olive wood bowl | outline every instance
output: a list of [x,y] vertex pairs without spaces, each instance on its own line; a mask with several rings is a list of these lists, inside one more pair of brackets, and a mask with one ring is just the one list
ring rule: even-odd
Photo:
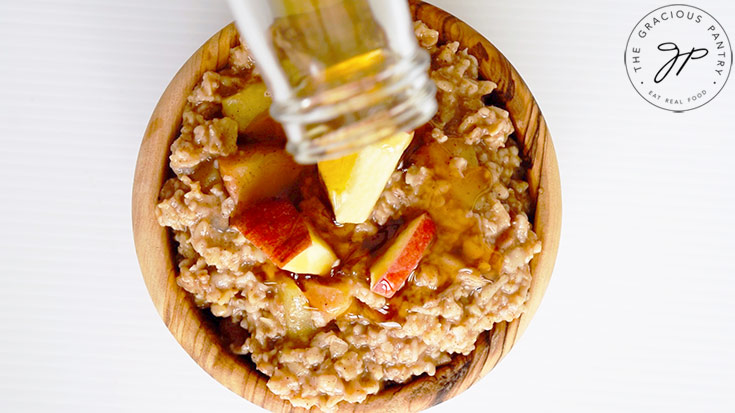
[[[484,37],[462,21],[434,6],[418,1],[411,1],[412,15],[440,33],[440,42],[457,41],[478,59],[481,76],[498,84],[489,101],[509,111],[515,130],[514,136],[520,144],[527,167],[531,195],[535,203],[533,227],[543,243],[542,252],[531,261],[532,280],[526,312],[511,322],[496,323],[493,329],[480,335],[474,351],[469,356],[455,355],[451,362],[437,369],[435,376],[421,375],[401,385],[391,385],[359,404],[339,403],[340,412],[417,412],[456,396],[488,373],[513,346],[527,326],[539,305],[550,278],[556,257],[561,225],[561,190],[556,156],[544,118],[528,87],[505,57]],[[132,202],[133,229],[137,255],[145,283],[155,306],[164,322],[186,352],[211,376],[237,394],[261,407],[276,412],[305,412],[270,392],[266,386],[267,377],[256,370],[249,358],[231,353],[221,338],[216,322],[210,313],[197,307],[187,293],[176,284],[177,271],[174,242],[167,229],[158,225],[154,211],[163,181],[169,175],[168,160],[170,143],[178,136],[182,114],[188,95],[205,71],[220,69],[227,64],[230,48],[239,42],[235,27],[231,23],[216,34],[191,56],[171,81],[154,110],[142,140],[135,172]]]

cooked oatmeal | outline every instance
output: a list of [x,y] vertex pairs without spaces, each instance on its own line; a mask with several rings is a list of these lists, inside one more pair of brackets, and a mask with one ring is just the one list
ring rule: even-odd
[[[330,410],[340,402],[359,403],[389,382],[402,383],[424,373],[431,375],[455,353],[470,354],[479,334],[498,322],[516,319],[523,311],[531,279],[529,262],[542,247],[529,221],[531,202],[517,145],[509,136],[514,130],[506,110],[484,104],[482,98],[493,91],[495,83],[478,79],[478,61],[457,43],[437,44],[439,34],[419,21],[414,26],[420,44],[432,54],[431,78],[437,84],[439,111],[431,122],[417,131],[365,222],[337,224],[317,166],[291,167],[289,174],[271,171],[291,183],[285,192],[261,195],[289,200],[308,225],[308,229],[330,246],[336,259],[326,275],[297,274],[280,269],[264,248],[258,248],[234,222],[243,211],[243,190],[222,168],[251,145],[272,145],[282,152],[283,134],[271,121],[259,119],[261,127],[243,128],[240,121],[224,115],[223,100],[261,81],[244,46],[233,47],[227,67],[217,72],[207,72],[191,93],[184,112],[180,136],[171,145],[170,166],[175,175],[162,186],[157,212],[159,223],[170,228],[178,245],[179,285],[191,294],[197,305],[237,325],[242,338],[230,340],[231,351],[250,357],[260,371],[269,376],[268,389],[295,405]],[[435,225],[435,236],[408,279],[389,299],[371,287],[371,266],[407,223],[426,212]],[[312,298],[311,291],[329,291],[331,308],[303,299],[302,289]],[[279,156],[267,151],[268,164],[281,165]],[[336,300],[345,305],[332,312]]]

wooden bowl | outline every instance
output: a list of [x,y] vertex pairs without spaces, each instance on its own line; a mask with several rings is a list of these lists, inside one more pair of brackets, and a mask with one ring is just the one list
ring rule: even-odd
[[[341,412],[417,412],[449,399],[463,391],[490,371],[511,348],[524,330],[539,305],[550,278],[557,251],[561,221],[561,204],[560,181],[554,148],[543,117],[527,86],[513,67],[493,45],[465,23],[436,7],[420,2],[411,2],[412,15],[440,33],[440,41],[458,41],[478,58],[481,76],[497,83],[497,90],[490,97],[491,101],[509,111],[515,128],[515,137],[520,143],[529,166],[528,178],[532,196],[535,201],[534,229],[543,243],[543,251],[531,262],[532,280],[527,311],[513,322],[496,324],[493,329],[480,335],[474,351],[468,356],[455,356],[450,363],[438,369],[434,376],[422,375],[402,385],[389,386],[359,405],[339,404]],[[269,391],[266,386],[267,377],[257,371],[248,358],[232,354],[220,339],[216,322],[211,314],[196,307],[192,299],[176,283],[175,247],[167,229],[159,226],[154,212],[162,182],[167,177],[169,146],[178,135],[183,111],[187,96],[205,71],[219,69],[226,65],[231,47],[238,43],[236,30],[231,23],[212,37],[186,62],[167,87],[154,111],[142,141],[135,173],[132,204],[134,236],[138,258],[146,285],[159,314],[179,343],[198,364],[214,378],[237,394],[266,409],[277,412],[301,412],[305,409],[295,408]]]

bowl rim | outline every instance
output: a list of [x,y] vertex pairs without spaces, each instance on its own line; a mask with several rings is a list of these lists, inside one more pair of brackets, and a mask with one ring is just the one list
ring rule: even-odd
[[[531,262],[532,281],[525,312],[513,321],[497,323],[477,338],[475,350],[468,355],[454,355],[451,362],[438,368],[434,376],[420,375],[401,385],[390,385],[360,404],[339,403],[339,411],[420,411],[454,397],[483,377],[507,354],[527,327],[540,303],[551,276],[558,248],[561,226],[561,194],[559,172],[553,144],[541,111],[526,84],[512,65],[490,42],[464,22],[435,6],[411,0],[410,5],[413,18],[440,32],[440,41],[457,41],[478,59],[481,76],[497,83],[495,97],[505,110],[509,111],[516,130],[514,134],[526,158],[531,160],[527,175],[532,196],[535,200],[534,229],[543,243],[542,251]],[[132,199],[133,231],[137,256],[146,286],[159,315],[184,350],[211,376],[238,395],[265,409],[282,412],[306,412],[270,392],[266,387],[267,377],[256,370],[250,359],[232,354],[220,340],[210,316],[196,306],[187,293],[176,284],[175,248],[168,229],[159,226],[155,216],[155,207],[161,186],[168,175],[168,156],[171,142],[178,136],[186,98],[205,70],[216,70],[227,64],[230,48],[239,42],[236,30],[232,22],[216,33],[190,57],[170,82],[154,110],[142,140],[135,171]]]

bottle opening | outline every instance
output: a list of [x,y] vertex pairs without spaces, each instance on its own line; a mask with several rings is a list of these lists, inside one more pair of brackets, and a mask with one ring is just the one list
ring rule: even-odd
[[229,0],[240,30],[273,97],[273,103],[270,110],[272,117],[283,125],[288,138],[287,148],[299,163],[311,163],[344,155],[397,133],[414,129],[430,120],[436,111],[435,86],[428,76],[430,60],[428,53],[419,47],[412,28],[407,2],[382,0],[322,0],[316,1],[270,0],[261,1]]

